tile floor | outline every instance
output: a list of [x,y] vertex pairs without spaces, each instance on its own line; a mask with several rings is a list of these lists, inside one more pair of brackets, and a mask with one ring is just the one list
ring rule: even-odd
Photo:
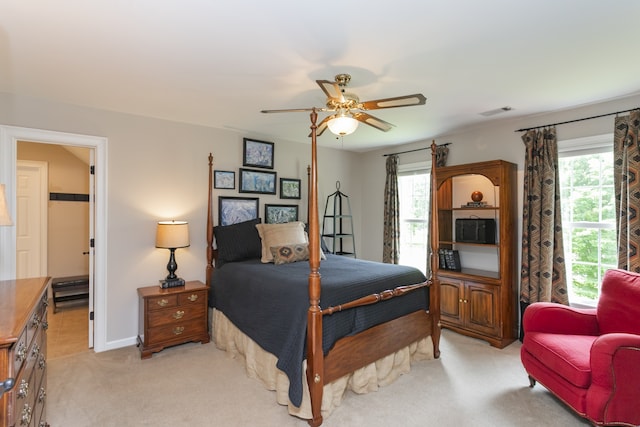
[[48,359],[52,359],[91,350],[88,347],[88,305],[82,305],[70,307],[59,308],[57,313],[54,313],[52,300],[49,306],[48,314],[47,349]]

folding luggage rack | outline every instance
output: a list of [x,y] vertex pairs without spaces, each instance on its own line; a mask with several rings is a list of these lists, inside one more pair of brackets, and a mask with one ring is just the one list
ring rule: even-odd
[[84,275],[82,276],[76,276],[57,278],[52,280],[52,289],[54,308],[54,313],[58,312],[58,309],[66,306],[77,305],[81,303],[88,303],[89,295],[89,275]]

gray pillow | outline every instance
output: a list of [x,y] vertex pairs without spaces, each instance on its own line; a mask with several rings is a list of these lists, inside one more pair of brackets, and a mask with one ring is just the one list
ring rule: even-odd
[[248,259],[261,258],[262,250],[261,240],[255,225],[261,223],[261,218],[251,220],[226,226],[218,226],[214,227],[214,232],[218,254],[216,267],[221,267],[224,263]]

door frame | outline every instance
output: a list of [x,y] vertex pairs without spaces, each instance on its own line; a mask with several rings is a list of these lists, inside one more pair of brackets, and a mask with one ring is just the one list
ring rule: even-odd
[[[17,160],[17,141],[26,141],[62,145],[77,146],[94,149],[95,159],[95,204],[94,215],[95,221],[94,234],[89,238],[94,238],[95,246],[90,249],[94,255],[94,324],[93,333],[94,348],[96,352],[107,350],[106,339],[106,315],[107,311],[106,296],[107,271],[106,267],[107,249],[107,235],[106,231],[107,217],[107,138],[101,137],[13,126],[0,125],[0,182],[5,183],[7,202],[11,217],[15,219],[16,211],[16,182]],[[16,272],[16,225],[8,227],[0,227],[0,280],[14,279]]]

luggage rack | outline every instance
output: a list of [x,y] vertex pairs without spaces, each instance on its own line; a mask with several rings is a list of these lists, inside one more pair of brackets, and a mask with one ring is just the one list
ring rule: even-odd
[[58,278],[52,280],[52,289],[54,308],[54,314],[60,308],[79,305],[81,303],[88,303],[89,295],[89,275],[83,275],[81,276],[74,276]]

